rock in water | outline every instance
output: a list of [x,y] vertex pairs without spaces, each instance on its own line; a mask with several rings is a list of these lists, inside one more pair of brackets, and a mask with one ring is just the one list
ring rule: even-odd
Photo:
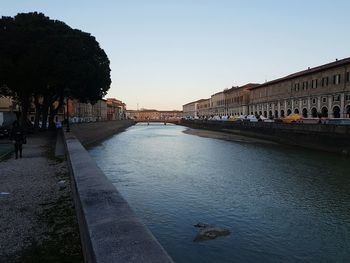
[[208,227],[211,225],[203,223],[200,222],[194,225],[194,227],[198,228],[203,228]]
[[196,242],[211,240],[216,238],[220,236],[226,236],[230,234],[230,231],[227,229],[211,225],[200,223],[197,224],[193,226],[200,228],[199,232],[193,241]]
[[57,183],[59,188],[59,190],[61,190],[65,188],[66,186],[66,181],[64,180],[62,180]]

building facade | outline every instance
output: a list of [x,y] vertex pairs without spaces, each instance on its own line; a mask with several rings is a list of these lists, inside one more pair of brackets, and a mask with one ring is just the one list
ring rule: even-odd
[[107,100],[103,99],[100,100],[96,102],[96,103],[92,105],[92,112],[93,118],[97,121],[106,121],[107,119]]
[[88,122],[97,121],[93,119],[92,105],[89,103],[84,103],[77,100],[72,100],[71,102],[71,106],[70,106],[67,108],[72,110],[70,111],[69,112],[69,116],[72,122],[75,123],[84,122]]
[[107,119],[110,120],[119,120],[126,119],[126,104],[119,100],[114,98],[107,98]]
[[209,116],[210,116],[211,103],[211,99],[203,99],[203,100],[199,102],[197,106],[198,110],[198,116],[202,118]]
[[137,120],[160,120],[160,112],[154,109],[141,109],[141,110],[137,112]]
[[174,111],[160,111],[153,109],[143,109],[139,110],[129,110],[127,111],[127,115],[129,119],[133,119],[141,121],[156,120],[171,120],[178,119],[182,117],[182,111],[172,110]]
[[294,113],[300,114],[304,117],[317,117],[344,118],[349,117],[350,113],[350,58],[347,58],[313,68],[309,68],[306,70],[250,88],[250,96],[249,109],[250,113],[278,118]]
[[249,113],[249,105],[250,89],[259,85],[260,84],[256,84],[250,83],[243,86],[232,87],[232,88],[224,91],[225,107],[225,115],[230,116],[248,115]]
[[228,116],[247,115],[249,114],[274,118],[284,117],[293,113],[299,114],[306,118],[326,117],[331,118],[350,118],[350,57],[313,68],[312,68],[261,84],[248,84],[240,87],[236,87],[213,94],[210,99],[210,104],[209,108],[205,105],[209,99],[202,103],[194,102],[189,103],[183,106],[185,115],[206,117],[213,116]]
[[178,119],[182,117],[182,111],[172,110],[174,111],[159,111],[160,113],[160,119],[163,120],[171,120]]
[[191,118],[195,118],[199,116],[198,111],[198,106],[201,102],[205,101],[205,99],[201,99],[201,100],[194,101],[183,105],[183,117]]
[[225,104],[225,96],[224,91],[220,91],[222,92],[218,92],[212,95],[210,101],[211,101],[210,110],[210,115],[218,116],[222,116],[226,115]]
[[104,99],[100,99],[102,100],[98,100],[95,104],[78,102],[80,101],[76,100],[71,100],[70,99],[68,108],[69,110],[69,114],[71,122],[76,123],[83,122],[87,122],[106,121],[107,119],[107,101]]

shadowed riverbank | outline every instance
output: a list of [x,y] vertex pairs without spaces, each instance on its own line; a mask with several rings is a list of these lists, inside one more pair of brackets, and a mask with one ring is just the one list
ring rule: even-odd
[[83,146],[88,147],[101,141],[113,135],[123,131],[134,124],[134,120],[118,120],[116,121],[109,121],[97,122],[83,123],[75,124],[71,125],[71,130],[79,140]]
[[210,130],[194,129],[189,128],[183,131],[185,134],[194,135],[207,138],[217,139],[229,141],[234,142],[251,143],[256,144],[254,143],[265,144],[278,144],[276,143],[271,141],[255,138],[240,135],[234,134],[227,132],[214,131]]

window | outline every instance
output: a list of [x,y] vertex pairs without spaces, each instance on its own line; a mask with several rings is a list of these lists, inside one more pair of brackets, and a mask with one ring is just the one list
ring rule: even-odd
[[306,80],[304,83],[303,81],[302,88],[303,90],[307,90],[308,88],[308,83]]
[[346,94],[345,99],[345,100],[350,101],[350,94]]
[[294,85],[294,89],[295,91],[299,91],[299,83],[295,83]]
[[307,101],[306,99],[303,99],[303,105],[306,105]]
[[346,82],[350,82],[350,72],[347,72],[346,75]]
[[313,89],[317,88],[317,79],[313,79],[315,80],[312,80],[312,87]]
[[326,103],[327,102],[327,98],[325,97],[323,97],[322,100],[323,103]]
[[338,85],[340,82],[340,74],[336,74],[338,75],[334,75],[333,78],[333,84]]
[[313,105],[314,104],[316,104],[316,99],[314,97],[312,100]]
[[322,84],[321,82],[322,87],[328,86],[328,77],[323,77],[322,80]]
[[339,101],[340,101],[340,96],[338,93],[337,95],[333,95],[333,100],[334,102]]

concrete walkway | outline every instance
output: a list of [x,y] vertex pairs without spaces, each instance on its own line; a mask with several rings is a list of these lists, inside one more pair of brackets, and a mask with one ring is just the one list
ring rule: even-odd
[[[51,262],[56,258],[58,262],[81,262],[80,242],[71,193],[66,161],[53,158],[56,139],[55,134],[41,134],[27,138],[28,143],[23,148],[23,158],[16,160],[12,157],[0,163],[0,262]],[[66,181],[63,183],[57,184],[60,181]]]

